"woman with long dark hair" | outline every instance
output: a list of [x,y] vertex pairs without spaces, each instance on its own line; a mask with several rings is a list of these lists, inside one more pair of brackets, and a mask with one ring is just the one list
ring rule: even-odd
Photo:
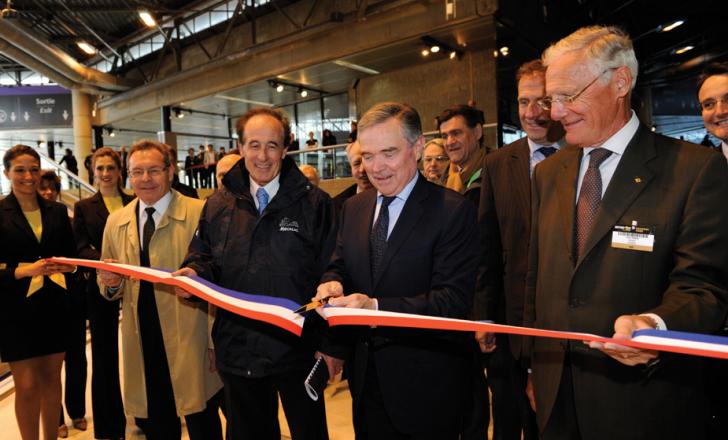
[[[119,323],[119,301],[108,301],[101,297],[96,280],[96,272],[88,269],[84,274],[88,304],[92,352],[92,407],[94,418],[94,438],[115,439],[123,438],[125,433],[125,421],[119,379],[118,331]],[[109,147],[97,149],[92,158],[92,169],[98,192],[93,196],[80,201],[75,204],[73,226],[79,258],[99,260],[104,229],[108,215],[129,203],[134,197],[126,194],[122,189],[122,163],[119,155]]]
[[15,412],[22,439],[39,439],[39,419],[43,428],[44,438],[55,439],[57,434],[59,409],[61,404],[61,382],[60,373],[66,347],[66,313],[68,309],[68,295],[65,289],[72,281],[68,273],[75,271],[75,266],[53,263],[46,259],[55,256],[75,256],[72,228],[64,205],[45,200],[38,195],[37,189],[40,178],[40,157],[36,151],[26,145],[16,145],[8,150],[3,157],[4,173],[11,183],[12,192],[0,202],[0,235],[4,244],[0,247],[0,358],[9,363],[15,386]]

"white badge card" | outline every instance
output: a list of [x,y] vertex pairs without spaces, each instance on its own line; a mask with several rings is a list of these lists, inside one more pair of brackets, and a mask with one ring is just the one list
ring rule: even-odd
[[651,252],[653,251],[655,237],[653,229],[648,227],[639,227],[634,224],[629,226],[625,225],[616,225],[613,230],[612,235],[612,246],[613,248]]

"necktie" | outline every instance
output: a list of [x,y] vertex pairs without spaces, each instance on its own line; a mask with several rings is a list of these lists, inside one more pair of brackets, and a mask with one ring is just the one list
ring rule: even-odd
[[148,266],[149,246],[152,237],[155,230],[155,223],[153,217],[155,211],[155,207],[146,207],[145,210],[147,217],[143,228],[142,249],[142,254],[146,257]]
[[583,253],[585,244],[600,205],[602,196],[602,181],[599,166],[611,155],[611,151],[600,148],[596,148],[590,154],[588,168],[583,179],[577,204],[577,214],[575,228],[575,239],[576,261]]
[[264,188],[260,187],[256,192],[256,199],[258,200],[259,208],[258,207],[259,214],[262,214],[264,210],[267,206],[269,202],[269,196],[268,194]]
[[542,147],[536,150],[536,151],[540,152],[545,158],[547,158],[558,151],[555,147]]
[[380,208],[379,215],[372,229],[370,237],[370,254],[372,274],[373,279],[376,279],[379,273],[381,263],[386,247],[387,237],[389,226],[389,216],[388,207],[395,198],[383,196],[383,200]]

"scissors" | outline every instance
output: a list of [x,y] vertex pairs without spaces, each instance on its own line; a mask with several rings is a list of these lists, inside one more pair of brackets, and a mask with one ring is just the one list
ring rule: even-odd
[[315,300],[303,305],[299,308],[294,311],[294,313],[301,314],[312,310],[318,307],[328,303],[328,301],[334,296],[325,296],[325,297]]

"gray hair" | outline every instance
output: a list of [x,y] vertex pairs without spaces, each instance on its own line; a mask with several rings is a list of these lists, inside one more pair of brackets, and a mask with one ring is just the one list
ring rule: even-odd
[[414,144],[422,134],[422,130],[421,121],[418,112],[412,107],[403,103],[389,102],[385,102],[376,105],[371,108],[363,115],[358,124],[358,131],[360,134],[372,127],[388,121],[390,119],[395,118],[400,122],[402,130],[402,134],[410,144]]
[[608,69],[625,66],[630,70],[632,77],[631,88],[635,87],[638,71],[638,64],[631,39],[627,33],[615,26],[590,26],[581,28],[547,48],[542,55],[543,65],[548,66],[552,61],[568,52],[577,51],[582,51],[588,61],[587,65],[592,72],[597,75]]

